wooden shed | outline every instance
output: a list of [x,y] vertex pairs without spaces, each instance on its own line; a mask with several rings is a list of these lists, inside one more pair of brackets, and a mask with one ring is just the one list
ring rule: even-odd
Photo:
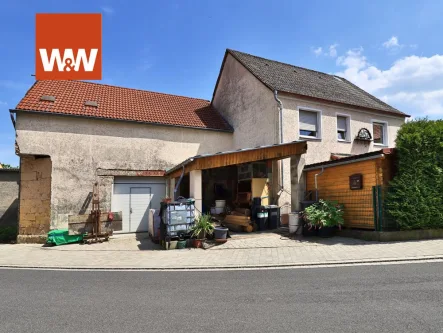
[[307,200],[313,200],[322,199],[335,201],[344,206],[345,218],[345,227],[367,229],[375,230],[375,221],[373,191],[373,187],[378,185],[386,186],[395,174],[395,149],[383,149],[365,154],[351,156],[305,166],[306,186]]

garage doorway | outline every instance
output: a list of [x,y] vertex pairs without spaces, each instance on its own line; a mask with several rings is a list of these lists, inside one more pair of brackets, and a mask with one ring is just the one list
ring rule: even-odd
[[148,227],[149,209],[160,209],[160,204],[162,199],[166,194],[166,183],[164,177],[115,177],[114,181],[112,201],[111,203],[112,211],[122,211],[123,216],[122,227],[122,233],[141,232],[148,232]]

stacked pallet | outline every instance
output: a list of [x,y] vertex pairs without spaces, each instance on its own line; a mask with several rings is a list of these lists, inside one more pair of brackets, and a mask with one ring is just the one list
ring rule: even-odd
[[255,229],[251,223],[250,216],[250,209],[238,208],[234,211],[230,213],[232,214],[226,216],[223,222],[223,225],[228,228],[232,231],[238,231],[251,232]]

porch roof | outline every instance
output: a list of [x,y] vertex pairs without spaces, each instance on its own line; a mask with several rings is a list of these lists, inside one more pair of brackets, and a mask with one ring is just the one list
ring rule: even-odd
[[295,141],[287,143],[262,146],[251,148],[240,149],[233,151],[220,152],[213,154],[209,154],[199,155],[189,158],[171,169],[166,171],[166,176],[173,177],[177,177],[182,173],[184,168],[185,173],[195,170],[202,170],[246,163],[251,162],[269,160],[278,160],[290,157],[291,156],[304,154],[307,150],[307,142],[302,140],[303,141]]

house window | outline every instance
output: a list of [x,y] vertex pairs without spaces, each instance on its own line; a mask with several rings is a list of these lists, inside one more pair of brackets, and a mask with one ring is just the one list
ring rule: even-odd
[[338,141],[349,141],[350,136],[349,134],[350,120],[349,116],[339,115],[337,117],[337,137]]
[[300,136],[304,137],[313,138],[320,138],[320,129],[319,122],[320,116],[319,118],[320,113],[316,111],[312,111],[300,110],[299,115]]
[[386,129],[387,124],[385,123],[377,122],[373,122],[373,140],[374,144],[383,145],[387,145],[387,140]]

